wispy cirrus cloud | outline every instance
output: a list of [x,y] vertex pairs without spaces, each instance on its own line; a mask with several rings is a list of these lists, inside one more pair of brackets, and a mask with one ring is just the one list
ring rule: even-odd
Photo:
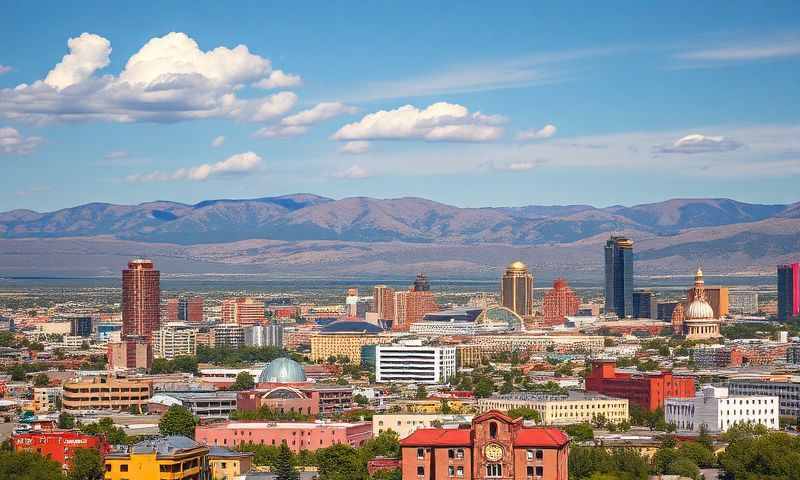
[[370,147],[370,143],[366,141],[349,141],[344,144],[339,148],[339,152],[352,155],[358,155],[363,154],[368,152]]
[[357,179],[366,178],[370,176],[369,172],[364,168],[355,164],[347,168],[339,171],[334,174],[334,177],[338,178],[347,179]]
[[653,152],[664,154],[687,154],[710,153],[716,153],[732,151],[742,147],[741,143],[723,136],[709,136],[701,134],[689,134],[674,141],[673,143],[665,145],[658,145],[653,148]]
[[782,36],[760,37],[755,39],[734,41],[707,48],[685,50],[675,54],[674,58],[681,62],[678,68],[705,68],[725,66],[756,61],[783,59],[795,57],[800,57],[800,34]]
[[131,175],[126,178],[127,182],[137,183],[176,181],[205,181],[212,177],[231,175],[243,175],[258,171],[262,164],[262,158],[253,152],[245,152],[228,157],[222,161],[211,164],[202,164],[198,166],[187,168],[183,168],[170,172],[156,171],[148,173]]

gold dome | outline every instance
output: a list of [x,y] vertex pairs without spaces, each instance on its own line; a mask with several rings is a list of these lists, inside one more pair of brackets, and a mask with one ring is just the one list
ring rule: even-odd
[[703,297],[697,298],[691,302],[685,312],[685,316],[686,320],[706,320],[714,318],[714,312],[712,307]]
[[519,261],[515,261],[508,265],[508,266],[506,270],[515,271],[526,271],[529,269],[528,268],[523,262]]

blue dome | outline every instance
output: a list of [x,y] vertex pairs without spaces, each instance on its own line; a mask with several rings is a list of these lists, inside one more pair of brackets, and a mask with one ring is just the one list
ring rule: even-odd
[[258,380],[259,383],[293,383],[306,382],[307,378],[303,367],[295,361],[288,358],[282,357],[274,360],[265,367],[260,374]]
[[339,320],[325,326],[321,329],[321,333],[325,334],[336,333],[366,333],[373,334],[382,333],[384,330],[378,325],[364,321],[358,320]]

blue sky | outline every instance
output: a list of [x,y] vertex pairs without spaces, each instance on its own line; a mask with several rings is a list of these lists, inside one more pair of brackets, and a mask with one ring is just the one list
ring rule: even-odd
[[599,206],[651,202],[673,197],[726,197],[755,202],[792,202],[800,200],[800,10],[794,2],[769,2],[754,9],[752,2],[644,2],[535,4],[528,2],[471,5],[423,2],[317,2],[305,4],[168,2],[157,7],[101,2],[74,7],[61,3],[16,2],[5,7],[0,29],[0,158],[6,174],[0,177],[0,210],[19,208],[50,210],[93,201],[135,203],[158,199],[192,202],[210,198],[238,198],[309,192],[338,198],[356,195],[383,197],[420,196],[464,206],[587,203]]

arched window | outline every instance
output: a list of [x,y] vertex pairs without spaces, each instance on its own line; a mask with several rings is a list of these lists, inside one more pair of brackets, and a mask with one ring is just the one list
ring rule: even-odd
[[496,422],[491,422],[489,425],[489,433],[490,437],[494,439],[495,438],[497,437],[497,431],[498,427]]

